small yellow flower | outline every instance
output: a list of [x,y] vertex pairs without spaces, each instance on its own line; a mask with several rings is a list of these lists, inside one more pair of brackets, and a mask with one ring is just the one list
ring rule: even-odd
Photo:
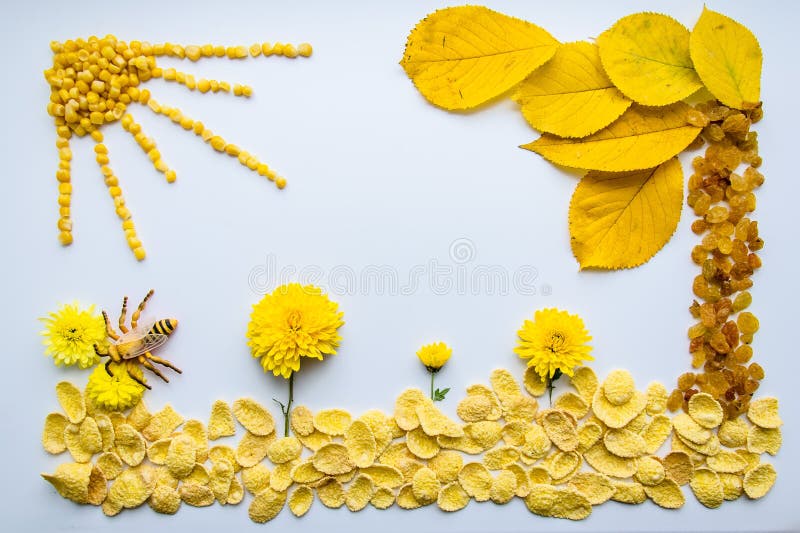
[[450,358],[452,353],[452,349],[442,342],[435,343],[422,346],[417,352],[417,356],[429,372],[438,372]]
[[583,320],[577,315],[573,315],[561,310],[552,308],[535,311],[534,321],[526,320],[518,333],[520,341],[514,351],[522,358],[528,360],[527,366],[533,366],[538,374],[545,380],[553,379],[557,371],[572,377],[574,368],[578,366],[584,361],[594,360],[590,353],[592,348],[587,343],[592,339],[585,327]]
[[103,344],[106,339],[105,325],[101,315],[95,313],[93,305],[82,311],[77,303],[63,305],[58,311],[40,319],[45,325],[45,329],[40,334],[45,337],[43,343],[46,347],[45,353],[53,358],[56,365],[61,366],[69,366],[77,364],[81,368],[85,369],[97,363],[99,359],[94,350],[94,344]]
[[138,366],[121,363],[111,363],[109,367],[114,377],[107,373],[104,365],[97,366],[90,376],[87,384],[86,391],[88,398],[95,406],[112,411],[123,411],[137,404],[142,398],[145,388],[129,376],[128,371],[134,372],[138,378],[145,381],[141,370]]
[[338,304],[330,300],[319,288],[312,285],[302,286],[296,283],[279,286],[254,306],[247,332],[248,343],[253,357],[261,359],[261,364],[265,372],[270,371],[276,376],[281,376],[287,379],[300,369],[301,356],[322,360],[325,355],[334,355],[341,339],[337,329],[343,325],[343,313],[338,311]]

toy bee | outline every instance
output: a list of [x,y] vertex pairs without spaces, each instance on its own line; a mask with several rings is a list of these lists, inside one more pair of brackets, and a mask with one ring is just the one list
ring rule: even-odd
[[141,326],[137,323],[141,314],[154,292],[151,288],[131,317],[130,324],[130,330],[125,324],[127,309],[128,297],[124,296],[121,312],[118,323],[121,334],[116,333],[111,326],[106,311],[102,312],[109,340],[107,346],[103,349],[95,343],[94,348],[99,357],[110,357],[105,366],[106,373],[113,377],[110,367],[111,363],[125,363],[130,377],[147,389],[151,389],[132,369],[138,364],[149,370],[168,383],[170,381],[152,364],[154,363],[171,368],[178,373],[183,372],[167,360],[153,355],[151,352],[165,343],[178,324],[176,319],[164,319],[153,321]]

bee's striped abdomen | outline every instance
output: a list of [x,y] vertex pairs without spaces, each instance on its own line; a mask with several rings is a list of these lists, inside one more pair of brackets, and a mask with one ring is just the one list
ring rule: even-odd
[[149,334],[158,334],[165,335],[169,336],[175,329],[177,327],[178,321],[174,319],[161,319],[156,322],[152,327]]

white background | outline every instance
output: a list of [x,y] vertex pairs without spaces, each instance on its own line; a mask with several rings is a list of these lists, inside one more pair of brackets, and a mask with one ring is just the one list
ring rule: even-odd
[[[341,265],[360,272],[369,265],[391,265],[404,281],[414,265],[454,265],[448,253],[453,240],[467,238],[474,244],[475,256],[464,266],[500,265],[512,272],[525,264],[537,268],[536,294],[436,293],[425,283],[410,295],[380,293],[375,286],[334,294],[346,316],[340,353],[321,365],[308,365],[297,379],[296,398],[314,409],[337,405],[357,412],[376,407],[391,412],[394,397],[406,386],[425,386],[427,376],[413,354],[421,344],[443,339],[454,347],[454,356],[437,381],[454,389],[442,407],[452,415],[468,384],[487,381],[491,369],[505,366],[521,377],[524,364],[512,353],[518,328],[538,307],[555,306],[581,314],[594,337],[595,368],[601,376],[617,366],[632,370],[641,389],[657,378],[671,387],[676,376],[689,368],[686,334],[694,266],[688,257],[695,240],[686,211],[674,238],[651,262],[633,271],[579,273],[569,247],[567,207],[576,179],[517,146],[537,138],[507,97],[472,113],[447,113],[427,104],[398,66],[408,32],[420,18],[446,2],[159,2],[3,3],[0,25],[5,72],[2,86],[4,191],[2,196],[4,328],[7,340],[2,391],[2,521],[6,530],[140,531],[146,527],[188,531],[258,527],[247,518],[247,505],[196,509],[185,505],[175,517],[159,516],[146,506],[109,520],[97,508],[81,507],[62,499],[38,476],[67,458],[47,456],[39,442],[44,415],[58,408],[52,387],[63,378],[84,384],[88,373],[57,368],[43,355],[37,318],[73,299],[102,306],[115,315],[124,293],[136,300],[153,286],[152,314],[180,318],[180,328],[162,352],[185,370],[168,385],[156,382],[146,401],[155,410],[170,401],[185,417],[207,418],[212,401],[250,395],[265,402],[285,396],[285,382],[264,374],[249,355],[244,336],[251,305],[261,297],[248,280],[272,256],[278,267],[316,265],[324,272]],[[798,445],[796,220],[797,86],[796,57],[797,4],[790,2],[716,2],[708,5],[745,23],[759,37],[765,56],[762,89],[766,118],[758,127],[767,182],[759,194],[758,218],[765,242],[763,270],[755,276],[753,309],[762,325],[753,348],[767,375],[759,392],[780,397],[784,424],[784,449],[774,458],[779,480],[763,501],[739,500],[713,512],[700,506],[686,488],[687,505],[670,513],[648,503],[634,507],[610,502],[594,509],[591,518],[578,524],[533,516],[519,499],[505,506],[474,504],[450,516],[433,507],[412,512],[328,510],[317,502],[302,520],[285,511],[265,528],[321,531],[644,530],[800,530],[794,503],[799,487],[793,454]],[[146,84],[158,101],[175,106],[261,158],[289,179],[284,192],[144,107],[130,109],[179,176],[168,186],[120,125],[105,126],[106,144],[149,257],[137,264],[127,248],[87,138],[73,143],[74,245],[64,249],[57,243],[56,137],[45,107],[50,91],[41,74],[51,61],[48,41],[107,34],[154,42],[249,44],[266,40],[314,44],[312,59],[207,60],[179,65],[187,72],[254,86],[251,100],[195,92],[158,80]],[[702,1],[585,2],[564,1],[486,2],[494,9],[538,23],[563,42],[595,37],[620,17],[642,9],[666,12],[691,28],[702,10]]]

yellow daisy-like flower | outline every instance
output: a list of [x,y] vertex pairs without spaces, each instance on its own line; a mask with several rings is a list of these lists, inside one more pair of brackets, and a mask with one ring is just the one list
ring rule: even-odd
[[93,305],[82,310],[77,303],[63,305],[58,311],[40,319],[45,325],[45,329],[40,333],[45,337],[43,342],[46,347],[45,353],[53,358],[56,365],[61,366],[69,366],[77,364],[81,368],[87,368],[97,363],[99,359],[94,350],[94,344],[103,344],[106,339],[106,331],[102,316],[95,313]]
[[518,333],[520,340],[514,351],[522,358],[528,360],[527,366],[533,366],[538,374],[544,379],[553,379],[558,371],[569,376],[573,376],[573,369],[584,361],[594,360],[590,353],[592,348],[587,343],[592,339],[585,327],[583,320],[577,315],[573,315],[561,310],[552,308],[535,311],[534,321],[526,320]]
[[134,372],[139,379],[145,380],[140,368],[134,365],[128,365],[124,363],[110,363],[109,368],[113,374],[113,378],[107,373],[104,365],[97,366],[90,376],[87,384],[86,391],[88,398],[95,406],[112,411],[123,411],[136,405],[142,398],[145,388],[130,377],[128,371]]
[[422,346],[417,352],[417,356],[429,372],[437,372],[442,368],[452,355],[452,349],[442,342],[435,343]]
[[300,369],[300,358],[307,357],[322,360],[325,355],[334,355],[341,339],[337,331],[344,323],[342,319],[343,313],[338,310],[338,303],[331,301],[317,286],[293,283],[278,287],[254,306],[247,332],[248,343],[253,357],[261,359],[261,364],[265,372],[270,371],[276,376],[281,376],[287,379]]

